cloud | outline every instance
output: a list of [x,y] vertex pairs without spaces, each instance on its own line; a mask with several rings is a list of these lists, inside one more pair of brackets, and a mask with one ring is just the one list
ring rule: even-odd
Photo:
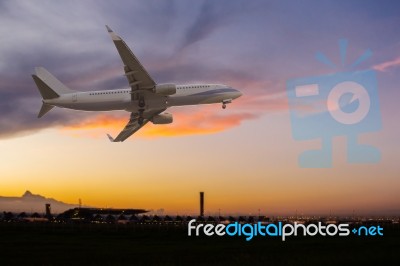
[[[115,128],[116,133],[126,125],[129,114],[124,112],[102,113],[81,112],[55,108],[40,120],[36,118],[41,105],[41,98],[31,77],[35,66],[43,66],[68,86],[77,90],[115,89],[127,87],[127,81],[123,74],[123,66],[115,49],[104,28],[104,24],[109,24],[125,39],[156,81],[163,82],[189,83],[193,82],[224,83],[243,91],[244,95],[223,112],[219,106],[175,109],[171,110],[176,121],[171,125],[163,126],[147,126],[137,135],[150,136],[200,134],[222,131],[234,127],[247,120],[256,119],[267,112],[283,110],[287,104],[279,91],[280,86],[261,74],[250,57],[247,64],[243,62],[238,66],[235,54],[223,60],[223,64],[213,63],[212,58],[223,52],[226,42],[216,39],[213,43],[214,50],[208,50],[201,53],[193,52],[194,44],[219,35],[214,34],[232,26],[235,21],[249,7],[245,3],[225,1],[218,2],[212,1],[197,2],[194,7],[186,2],[170,1],[159,4],[157,0],[144,3],[127,1],[122,5],[112,5],[107,2],[76,1],[57,3],[50,1],[33,4],[29,1],[10,1],[2,3],[0,22],[3,26],[0,30],[0,34],[7,37],[0,42],[0,138],[7,138],[34,133],[44,128],[95,129]],[[159,44],[165,40],[168,45]]]
[[62,109],[52,111],[44,118],[38,119],[37,114],[40,108],[40,101],[36,98],[30,97],[28,98],[14,98],[7,102],[2,100],[0,104],[0,110],[1,114],[0,119],[0,139],[16,137],[31,134],[46,128],[57,127],[61,127],[78,123],[81,119],[85,119],[91,115],[85,112],[80,112],[79,116],[76,115],[76,111],[70,111]]
[[390,68],[392,68],[400,66],[400,57],[396,57],[398,58],[391,60],[378,64],[372,67],[375,69],[375,70],[383,72],[389,69]]
[[[287,109],[286,94],[280,92],[271,82],[258,79],[249,74],[244,74],[235,70],[219,69],[207,69],[201,66],[169,68],[168,64],[165,68],[159,70],[158,75],[167,78],[168,74],[173,75],[174,70],[183,74],[188,74],[187,78],[193,77],[189,73],[193,68],[197,69],[197,74],[204,80],[219,79],[236,88],[241,90],[245,95],[235,101],[232,105],[228,107],[229,113],[222,111],[218,105],[181,108],[171,110],[175,119],[173,125],[161,126],[146,126],[143,130],[143,135],[137,134],[144,137],[188,135],[193,134],[204,134],[226,130],[238,125],[246,120],[255,119],[267,112],[274,112]],[[106,130],[112,128],[118,133],[125,125],[128,119],[128,113],[120,112],[113,114],[82,112],[56,108],[40,120],[36,118],[41,103],[39,94],[30,76],[21,78],[7,76],[0,79],[6,89],[1,94],[0,110],[3,114],[0,118],[0,138],[29,134],[45,128],[52,127],[89,130],[99,128]],[[126,87],[126,79],[117,73],[122,73],[119,67],[110,66],[86,72],[73,78],[66,84],[72,88],[117,88]],[[69,77],[64,77],[61,81],[66,81]],[[202,124],[198,121],[207,121]],[[28,93],[25,88],[29,88]]]
[[188,115],[179,113],[174,118],[176,122],[170,125],[163,127],[164,126],[155,125],[143,130],[142,136],[147,137],[170,136],[177,136],[201,134],[208,134],[221,132],[240,125],[244,121],[258,118],[259,116],[253,113],[242,113],[220,114],[216,115],[215,112],[209,111],[199,110]]
[[[163,125],[156,125],[148,124],[137,133],[135,134],[135,138],[149,138],[171,136],[177,136],[207,134],[215,133],[225,131],[238,126],[246,121],[258,119],[264,114],[273,112],[286,111],[288,106],[285,92],[268,94],[261,90],[258,94],[244,95],[230,104],[226,110],[222,110],[218,104],[198,106],[191,106],[183,108],[172,108],[167,111],[173,114],[174,120],[173,124]],[[78,131],[81,137],[104,137],[104,134],[110,132],[117,134],[123,129],[128,121],[129,117],[128,113],[115,112],[113,113],[103,113],[90,116],[78,121],[72,122],[62,128],[63,131],[70,133],[74,131]],[[72,133],[76,136],[78,134]]]
[[196,18],[190,27],[187,29],[182,42],[179,48],[184,49],[192,44],[197,42],[206,37],[216,30],[226,19],[226,16],[224,16],[218,12],[216,2],[204,1],[202,6]]
[[[261,115],[251,112],[236,112],[234,111],[227,113],[227,110],[223,110],[218,107],[218,112],[216,106],[208,106],[182,111],[172,112],[174,117],[174,123],[167,125],[158,125],[148,124],[135,135],[135,137],[144,138],[149,138],[171,136],[179,136],[218,133],[240,125],[244,121],[258,118]],[[129,119],[128,115],[122,116],[118,116],[110,114],[100,114],[64,127],[62,131],[81,130],[87,131],[82,135],[97,136],[103,137],[106,132],[111,131],[117,134],[123,129]]]
[[194,20],[190,25],[185,31],[181,42],[178,48],[178,52],[183,50],[187,48],[193,44],[198,42],[208,37],[217,30],[223,26],[228,25],[240,15],[249,11],[249,5],[244,2],[234,1],[215,1],[205,0],[199,8],[199,12],[194,16]]
[[[203,66],[181,67],[171,68],[168,64],[162,66],[158,75],[167,77],[175,72],[186,74],[192,78],[190,74],[194,67],[204,80],[218,78],[227,82],[231,86],[239,89],[245,94],[232,102],[226,110],[222,110],[220,105],[216,104],[199,106],[191,106],[180,108],[172,108],[167,111],[172,113],[174,118],[174,123],[167,125],[156,125],[148,124],[134,136],[141,138],[206,134],[221,132],[240,125],[245,121],[257,119],[267,113],[274,113],[288,110],[286,91],[281,91],[282,84],[271,82],[273,81],[263,80],[252,75],[233,70],[221,69],[203,69]],[[117,135],[123,129],[129,118],[128,113],[120,112],[114,112],[110,113],[97,113],[74,123],[70,123],[64,129],[71,134],[71,130],[84,131],[81,136],[100,137],[104,137],[104,134],[110,131]]]

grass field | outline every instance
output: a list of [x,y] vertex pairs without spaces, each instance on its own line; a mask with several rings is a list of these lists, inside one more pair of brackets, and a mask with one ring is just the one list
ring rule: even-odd
[[144,226],[137,225],[85,224],[5,223],[0,223],[0,265],[177,265],[326,265],[359,264],[378,265],[398,263],[400,252],[400,228],[385,229],[384,237],[302,237],[290,238],[284,242],[279,238],[256,237],[248,242],[242,237],[188,237],[186,227],[148,225]]

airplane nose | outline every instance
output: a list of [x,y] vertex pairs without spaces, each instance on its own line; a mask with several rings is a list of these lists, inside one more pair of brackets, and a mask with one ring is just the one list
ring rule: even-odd
[[236,90],[235,94],[235,98],[238,98],[242,96],[243,95],[241,91],[237,90]]

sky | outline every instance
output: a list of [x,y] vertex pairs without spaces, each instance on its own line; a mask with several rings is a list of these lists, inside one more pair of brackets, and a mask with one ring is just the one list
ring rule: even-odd
[[[399,3],[395,1],[206,1],[162,0],[139,1],[2,1],[0,6],[0,196],[21,196],[26,190],[69,203],[77,203],[80,198],[84,205],[100,207],[161,209],[170,214],[198,214],[199,191],[205,191],[206,214],[229,213],[276,215],[305,214],[369,214],[398,215],[400,199],[399,135],[400,33]],[[375,146],[382,154],[378,163],[351,164],[346,161],[347,136],[333,137],[333,162],[331,168],[301,168],[297,158],[302,151],[322,146],[319,139],[300,141],[293,139],[287,92],[287,80],[328,75],[347,70],[369,48],[373,55],[350,71],[370,70],[376,72],[382,127],[380,131],[363,133],[358,136],[359,142]],[[71,88],[81,91],[128,88],[121,60],[105,28],[106,24],[125,40],[156,82],[184,84],[198,82],[227,84],[242,91],[244,95],[222,110],[221,104],[198,106],[176,107],[169,110],[174,116],[174,123],[167,125],[148,125],[123,143],[109,143],[106,132],[116,136],[128,120],[129,113],[122,111],[98,113],[55,108],[39,120],[37,114],[41,105],[41,98],[31,77],[36,66],[43,66]],[[345,38],[348,42],[345,65],[341,67],[338,40]],[[339,68],[333,69],[315,59],[316,52],[324,53]]]

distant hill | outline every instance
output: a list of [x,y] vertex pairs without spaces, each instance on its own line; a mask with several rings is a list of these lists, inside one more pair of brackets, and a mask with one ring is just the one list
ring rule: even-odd
[[69,204],[56,200],[52,198],[47,198],[43,196],[39,195],[32,194],[30,191],[26,191],[21,197],[6,197],[0,196],[0,212],[6,211],[9,212],[26,212],[30,213],[34,212],[43,213],[45,212],[45,204],[51,204],[51,209],[52,213],[61,213],[71,208],[77,207],[77,204]]

